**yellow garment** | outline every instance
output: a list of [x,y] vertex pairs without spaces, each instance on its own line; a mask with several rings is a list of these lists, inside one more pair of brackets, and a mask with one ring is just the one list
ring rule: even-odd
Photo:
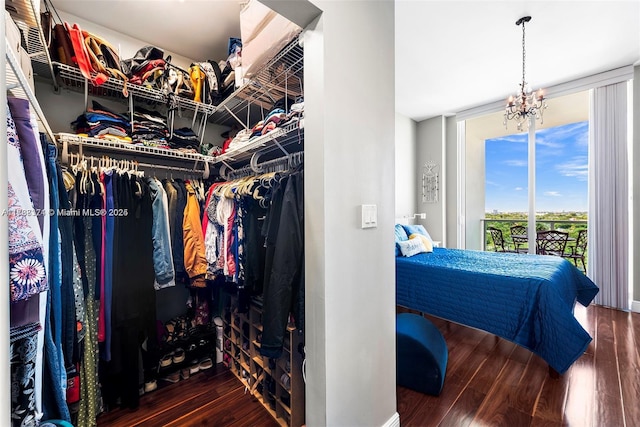
[[204,241],[204,237],[202,231],[199,206],[194,189],[188,182],[185,185],[187,192],[187,201],[184,212],[183,227],[184,253],[184,261],[185,269],[194,286],[200,287],[202,281],[199,276],[203,276],[207,270],[207,265]]
[[194,94],[194,102],[202,102],[201,97],[203,85],[204,80],[206,77],[205,73],[200,69],[199,65],[195,64],[190,67],[190,79]]

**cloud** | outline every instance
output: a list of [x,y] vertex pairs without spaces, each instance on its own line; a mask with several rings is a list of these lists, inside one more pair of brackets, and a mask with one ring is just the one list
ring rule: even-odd
[[528,164],[527,160],[523,160],[513,159],[511,160],[505,160],[504,163],[505,164],[508,166],[519,167],[526,167],[529,165]]
[[523,133],[519,134],[514,134],[501,137],[494,138],[488,139],[484,142],[495,142],[518,143],[527,143],[528,141],[528,137],[526,133]]
[[577,156],[565,162],[557,164],[555,168],[562,175],[568,177],[574,177],[581,181],[586,181],[588,178],[588,160],[587,156]]
[[522,187],[515,187],[514,190],[517,191],[521,191],[525,189]]
[[556,197],[560,197],[562,196],[560,192],[556,191],[548,191],[543,193],[545,196]]
[[558,149],[562,149],[563,145],[553,138],[549,138],[545,136],[541,136],[539,135],[537,136],[536,137],[536,143],[537,147],[538,145],[550,148]]

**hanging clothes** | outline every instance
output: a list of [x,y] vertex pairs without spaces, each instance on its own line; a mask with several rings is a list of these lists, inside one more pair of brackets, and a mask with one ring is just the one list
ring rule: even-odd
[[154,288],[157,290],[168,287],[175,286],[175,276],[171,246],[171,238],[169,225],[168,206],[168,200],[167,195],[161,183],[156,178],[147,178],[145,181],[151,191],[153,219],[152,229],[153,241],[153,258],[155,274]]
[[113,287],[111,361],[105,364],[101,381],[104,386],[104,398],[109,407],[115,406],[118,400],[123,407],[134,408],[139,405],[139,377],[143,369],[140,363],[140,347],[145,341],[149,352],[154,353],[156,345],[156,325],[153,253],[152,224],[153,220],[151,192],[146,183],[137,177],[126,174],[114,174],[114,212],[118,215],[114,217],[113,266]]
[[9,353],[10,357],[11,391],[11,415],[12,425],[17,427],[30,426],[36,426],[37,424],[35,403],[36,397],[34,392],[35,388],[35,368],[37,352],[37,336],[40,326],[37,322],[17,328],[10,329],[10,344]]
[[204,238],[202,234],[200,215],[200,209],[194,188],[187,182],[185,186],[187,195],[187,199],[184,211],[183,220],[184,258],[185,271],[189,277],[191,286],[200,288],[207,287],[204,278],[207,269],[207,264],[205,251]]
[[[21,167],[13,167],[8,169],[8,204],[7,213],[9,228],[9,273],[11,302],[26,300],[35,295],[48,289],[44,259],[42,239],[40,229],[31,200],[27,182],[24,171]],[[22,159],[19,139],[16,130],[9,108],[7,106],[7,160],[10,165],[22,165]]]
[[[267,229],[267,251],[268,259],[265,272],[266,277],[263,298],[263,334],[260,352],[263,356],[276,358],[280,357],[290,311],[294,313],[294,317],[298,322],[302,314],[300,310],[301,305],[298,301],[294,301],[294,296],[300,297],[304,295],[300,290],[303,267],[304,239],[304,222],[303,175],[301,171],[290,175],[285,186],[282,179],[276,191],[270,212]],[[275,205],[281,200],[280,209]]]
[[62,347],[62,317],[61,284],[62,280],[60,235],[58,218],[59,200],[57,152],[55,145],[47,143],[47,167],[51,213],[49,218],[50,224],[49,251],[49,290],[47,294],[47,299],[44,344],[43,401],[43,415],[45,419],[62,419],[70,422],[70,415],[66,400],[66,372]]

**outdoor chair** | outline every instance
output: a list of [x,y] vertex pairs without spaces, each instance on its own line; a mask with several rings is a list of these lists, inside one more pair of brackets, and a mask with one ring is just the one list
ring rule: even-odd
[[497,252],[515,252],[509,249],[508,246],[503,237],[502,231],[496,228],[492,227],[487,227],[487,229],[490,233],[494,246],[494,250]]
[[579,260],[582,265],[582,270],[586,275],[585,255],[587,248],[587,239],[588,235],[586,229],[584,229],[579,231],[575,244],[568,247],[570,252],[562,255],[566,258],[572,259],[577,268],[579,267],[577,261]]
[[537,233],[536,246],[536,250],[538,254],[548,255],[563,256],[568,239],[568,233],[555,230],[550,230],[548,231],[541,231]]
[[528,246],[527,248],[528,242],[527,234],[528,232],[527,227],[520,225],[515,225],[510,228],[511,237],[515,247],[515,251],[519,253],[528,253]]

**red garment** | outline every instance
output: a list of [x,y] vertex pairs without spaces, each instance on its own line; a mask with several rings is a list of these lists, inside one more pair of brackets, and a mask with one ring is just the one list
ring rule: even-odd
[[222,183],[215,183],[210,186],[210,187],[207,193],[206,201],[204,207],[205,205],[205,210],[204,214],[202,218],[202,232],[203,236],[206,236],[206,232],[209,220],[208,221],[208,216],[206,210],[206,209],[210,202],[211,196],[212,198],[213,191],[217,186],[221,184]]
[[220,154],[224,154],[227,150],[229,146],[233,139],[234,138],[229,137],[224,141],[222,149]]
[[73,60],[77,63],[83,76],[89,80],[93,85],[98,86],[103,84],[108,80],[108,76],[98,71],[93,77],[91,72],[95,71],[91,62],[91,59],[86,49],[85,40],[85,34],[76,23],[72,26],[65,22],[64,24],[69,34],[73,46],[74,54]]

